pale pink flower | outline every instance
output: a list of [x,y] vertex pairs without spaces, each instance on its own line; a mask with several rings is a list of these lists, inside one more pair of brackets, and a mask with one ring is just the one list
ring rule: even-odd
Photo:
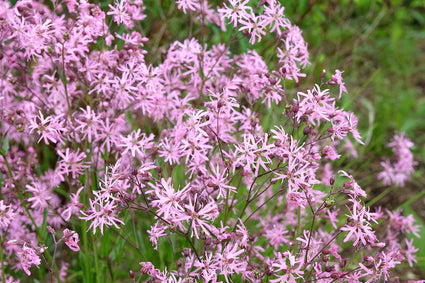
[[5,229],[6,229],[13,220],[15,215],[15,213],[14,209],[12,209],[11,205],[6,205],[4,204],[4,200],[1,200],[0,203],[0,229],[4,230]]
[[92,221],[87,231],[93,228],[93,234],[95,234],[98,226],[103,236],[104,225],[109,226],[113,225],[117,228],[119,228],[119,224],[124,224],[124,222],[117,217],[117,206],[113,200],[94,200],[90,199],[90,210],[82,211],[82,215],[84,215],[79,218],[88,221]]
[[[280,282],[295,283],[299,280],[303,280],[302,274],[305,273],[301,269],[301,260],[298,259],[288,251],[283,253],[277,253],[276,261],[273,265],[277,278],[269,281],[275,283]],[[283,274],[279,274],[279,270],[283,272]]]
[[87,156],[84,152],[80,152],[79,148],[75,153],[70,148],[66,148],[64,153],[61,149],[57,151],[58,155],[62,158],[58,163],[58,165],[56,169],[58,173],[65,175],[71,173],[72,178],[75,179],[84,172],[85,169],[91,167],[88,163],[84,161]]
[[85,206],[79,202],[79,196],[81,192],[84,188],[84,186],[83,186],[79,188],[76,193],[72,193],[70,196],[71,200],[70,203],[68,203],[65,209],[61,212],[61,216],[63,217],[65,221],[69,221],[69,220],[73,214],[75,215],[79,215],[80,210]]
[[37,267],[41,264],[41,260],[39,256],[38,256],[33,248],[28,247],[24,244],[21,251],[19,253],[18,251],[18,256],[21,266],[21,267],[28,276],[32,274],[31,273],[29,269],[32,265],[36,265]]
[[250,11],[252,14],[252,8],[248,6],[249,0],[230,0],[228,1],[231,6],[227,6],[226,2],[225,4],[224,2],[224,8],[219,8],[218,11],[223,14],[223,17],[228,18],[230,19],[229,23],[233,23],[233,27],[236,27],[241,19],[244,19],[249,17]]
[[39,180],[34,181],[32,185],[26,185],[27,192],[32,192],[33,196],[28,198],[28,201],[32,203],[31,208],[37,209],[40,211],[44,210],[43,209],[48,207],[48,201],[52,199],[51,193],[49,189],[45,186],[47,185],[41,183]]
[[121,144],[119,144],[120,147],[124,149],[122,153],[123,154],[127,154],[125,153],[130,152],[133,157],[139,156],[137,157],[142,157],[146,156],[147,152],[146,151],[151,148],[152,148],[153,144],[154,134],[150,134],[149,136],[146,136],[146,134],[141,132],[141,128],[136,131],[132,131],[128,136],[122,136],[121,140],[122,140]]

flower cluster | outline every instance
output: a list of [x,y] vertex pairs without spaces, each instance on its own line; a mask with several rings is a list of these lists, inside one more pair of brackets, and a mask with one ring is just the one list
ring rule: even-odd
[[[142,23],[147,16],[143,1],[117,0],[106,8],[83,0],[55,2],[49,7],[37,1],[19,0],[13,7],[6,1],[0,2],[0,71],[2,148],[0,158],[1,179],[0,228],[2,279],[20,277],[19,271],[31,275],[30,267],[43,268],[51,279],[63,280],[70,265],[56,262],[58,255],[80,253],[80,234],[84,243],[84,255],[75,257],[90,279],[89,244],[93,248],[96,265],[96,275],[100,276],[97,247],[117,234],[142,256],[127,264],[140,268],[139,277],[148,282],[181,282],[188,280],[211,282],[236,281],[261,282],[267,279],[274,282],[318,281],[322,282],[390,279],[390,269],[406,260],[410,264],[415,261],[415,248],[406,237],[411,232],[418,234],[411,216],[404,217],[400,211],[372,211],[363,204],[367,194],[349,173],[341,171],[334,175],[329,161],[341,158],[343,145],[352,146],[350,138],[362,143],[355,114],[338,107],[342,93],[347,91],[339,70],[312,88],[292,93],[286,88],[306,76],[302,71],[309,64],[309,54],[301,30],[284,15],[284,7],[276,0],[262,1],[258,6],[248,0],[231,0],[218,7],[213,7],[205,0],[177,0],[176,5],[201,31],[186,39],[169,43],[158,64],[151,64]],[[269,33],[277,39],[272,57],[275,63],[273,67],[253,47],[238,54],[231,54],[232,42],[243,39],[254,45],[268,38]],[[139,238],[143,234],[149,239],[154,250],[166,249],[171,243],[174,261],[161,271],[155,258],[145,258]],[[206,42],[204,29],[211,27],[223,31],[232,29],[227,43]],[[400,163],[406,156],[406,144],[403,136],[391,142]],[[116,259],[120,244],[112,251],[101,250],[112,274],[111,258]],[[278,115],[279,124],[272,126],[264,122],[264,112]],[[387,232],[381,235],[376,228],[380,219],[387,222]],[[347,254],[354,252],[359,254],[347,263]],[[404,164],[403,175],[414,169]],[[54,234],[60,230],[64,235],[57,241]],[[380,177],[394,182],[391,174]],[[403,184],[404,180],[398,177],[396,183]],[[340,90],[333,94],[336,83]],[[137,244],[131,243],[133,234]]]
[[410,150],[414,145],[412,141],[408,139],[405,133],[394,136],[388,146],[391,147],[394,154],[393,160],[391,161],[387,159],[380,163],[384,170],[378,174],[378,179],[381,179],[385,185],[394,184],[398,186],[403,186],[406,181],[410,179],[411,174],[414,173],[414,166],[416,163],[413,158],[413,154]]

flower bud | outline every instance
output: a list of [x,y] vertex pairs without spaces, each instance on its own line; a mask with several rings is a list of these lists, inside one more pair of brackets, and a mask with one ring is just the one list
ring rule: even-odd
[[46,229],[50,234],[55,235],[55,231],[51,226],[47,226]]
[[326,200],[326,202],[325,206],[329,208],[329,207],[333,207],[335,204],[335,200],[334,198],[330,198]]
[[344,268],[345,267],[347,263],[347,259],[343,259],[342,262],[341,260],[339,264],[340,268]]
[[348,181],[344,183],[343,186],[344,188],[349,189],[347,188],[352,188],[352,186],[351,182]]

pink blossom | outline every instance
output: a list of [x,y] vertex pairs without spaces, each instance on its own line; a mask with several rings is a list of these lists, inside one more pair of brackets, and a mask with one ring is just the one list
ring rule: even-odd
[[79,245],[78,247],[79,236],[77,233],[68,229],[65,229],[63,232],[63,240],[65,243],[71,250],[76,252],[80,250]]
[[38,256],[33,248],[28,247],[24,244],[21,251],[18,254],[19,260],[22,268],[28,276],[32,274],[31,273],[29,269],[32,265],[36,265],[37,267],[41,264],[41,260],[39,256]]
[[7,229],[7,228],[14,218],[15,214],[15,210],[13,209],[11,205],[6,205],[4,204],[4,200],[1,200],[0,203],[0,228],[3,230]]
[[117,206],[113,200],[98,200],[94,201],[90,198],[90,209],[86,211],[82,211],[82,216],[78,218],[88,221],[92,221],[87,231],[93,228],[93,234],[95,234],[98,226],[103,236],[104,225],[109,226],[114,225],[117,229],[119,224],[124,224],[124,222],[117,217]]
[[282,253],[277,253],[276,261],[273,265],[276,273],[281,273],[278,271],[283,271],[283,274],[276,274],[277,278],[269,281],[271,282],[283,282],[296,283],[297,278],[303,280],[302,274],[305,273],[301,270],[300,260],[296,259],[294,255],[289,252]]

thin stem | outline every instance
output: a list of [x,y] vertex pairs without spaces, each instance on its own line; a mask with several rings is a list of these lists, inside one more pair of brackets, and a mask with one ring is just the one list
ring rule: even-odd
[[74,120],[71,107],[69,96],[67,88],[67,81],[65,67],[65,61],[64,59],[65,55],[64,51],[65,47],[63,42],[62,45],[62,82],[64,86],[64,90],[65,92],[68,111],[70,118],[71,122],[74,123]]
[[395,188],[391,186],[386,189],[381,193],[377,196],[367,203],[366,202],[366,207],[370,207],[371,206],[380,200],[384,197],[394,189]]
[[93,250],[95,262],[96,275],[96,279],[97,283],[101,283],[100,276],[101,272],[100,271],[98,259],[97,248],[96,242],[94,238],[92,238],[93,243]]
[[85,260],[84,258],[85,268],[86,282],[90,282],[90,270],[89,251],[88,242],[87,229],[87,225],[85,221],[83,220],[80,221],[82,222],[81,224],[83,240],[84,254]]
[[1,266],[2,282],[6,282],[5,277],[5,273],[4,266],[5,268],[4,262],[3,245],[3,240],[0,236],[0,256]]
[[309,260],[307,264],[309,264],[313,262],[315,258],[316,259],[319,256],[324,249],[331,243],[341,234],[342,234],[342,231],[338,231],[322,248],[321,250],[317,252],[315,256],[313,256],[313,257],[310,261]]
[[267,203],[271,200],[277,195],[282,192],[283,192],[283,189],[282,189],[278,191],[274,194],[267,200],[261,205],[254,210],[243,222],[245,224],[253,215]]
[[199,262],[201,262],[201,260],[199,256],[197,251],[196,250],[195,246],[194,245],[190,239],[191,238],[187,235],[185,235],[185,236],[187,240],[190,244],[192,249],[196,256]]

